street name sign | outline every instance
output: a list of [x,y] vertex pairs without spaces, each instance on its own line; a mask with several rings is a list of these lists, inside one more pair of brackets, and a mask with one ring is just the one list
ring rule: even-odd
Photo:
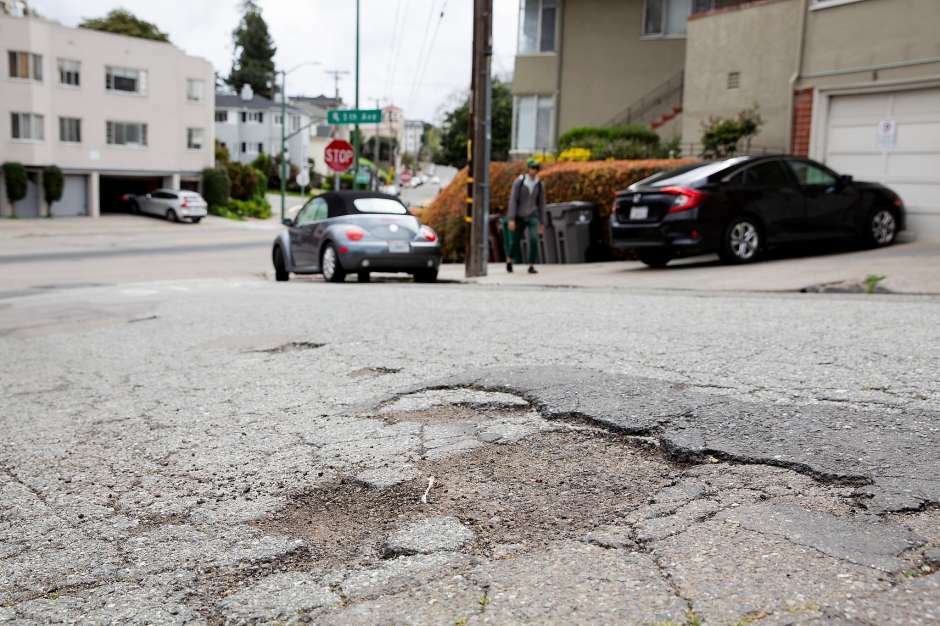
[[351,110],[331,110],[327,112],[327,120],[329,124],[334,125],[363,124],[379,124],[382,120],[382,113],[381,109],[353,109]]

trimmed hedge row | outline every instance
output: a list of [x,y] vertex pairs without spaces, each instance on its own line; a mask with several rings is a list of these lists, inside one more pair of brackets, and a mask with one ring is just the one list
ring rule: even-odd
[[[619,161],[565,162],[544,166],[541,174],[548,203],[582,200],[598,204],[601,220],[608,217],[615,194],[640,180],[658,172],[676,168],[694,161],[690,159],[662,159],[658,160]],[[421,219],[437,231],[441,239],[445,259],[449,261],[463,260],[468,226],[464,219],[466,208],[467,171],[464,167],[427,208],[416,212]],[[525,171],[525,163],[520,161],[492,163],[490,168],[491,208],[492,213],[505,213],[513,181]]]

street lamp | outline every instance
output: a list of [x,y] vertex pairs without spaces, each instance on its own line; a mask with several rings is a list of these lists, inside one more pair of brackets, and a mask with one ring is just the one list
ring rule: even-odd
[[312,66],[321,65],[320,61],[308,61],[297,65],[288,70],[280,70],[276,71],[281,75],[281,111],[282,115],[281,124],[280,176],[281,216],[281,220],[284,221],[286,210],[286,179],[287,175],[286,152],[286,76],[296,70],[306,66]]

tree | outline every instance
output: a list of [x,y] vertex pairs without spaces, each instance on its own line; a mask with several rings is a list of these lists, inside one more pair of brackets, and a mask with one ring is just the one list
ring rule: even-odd
[[78,27],[89,29],[134,37],[163,42],[169,42],[168,35],[160,30],[155,24],[138,18],[125,9],[114,9],[103,18],[85,18]]
[[216,139],[215,142],[215,163],[217,167],[224,167],[230,160],[230,153],[226,146]]
[[246,0],[243,4],[243,18],[233,33],[235,57],[227,83],[239,92],[244,84],[249,84],[254,93],[269,98],[273,97],[275,65],[273,60],[276,50],[267,25],[261,14],[261,10],[253,0]]
[[[722,158],[736,154],[742,146],[745,152],[749,150],[752,138],[759,133],[763,123],[757,103],[751,108],[740,111],[735,118],[726,119],[712,117],[702,125],[703,134],[701,139],[703,146],[702,157],[707,158]],[[743,142],[744,146],[739,145]]]
[[441,146],[441,130],[429,123],[424,123],[421,141],[421,148],[418,155],[416,155],[418,161],[433,161],[436,155],[440,152]]
[[14,208],[14,216],[15,214],[15,203],[22,199],[26,196],[28,180],[26,169],[21,163],[15,162],[5,162],[2,166],[2,173],[4,179],[7,199]]
[[[461,168],[467,164],[467,148],[469,116],[469,96],[460,106],[445,115],[440,143],[441,147],[435,157],[436,162]],[[492,83],[492,132],[491,157],[493,161],[506,161],[509,157],[512,115],[512,97],[509,84],[495,78]]]
[[44,194],[44,198],[51,211],[51,206],[62,198],[64,187],[64,177],[61,169],[53,165],[46,168],[43,172],[42,179]]
[[207,203],[211,207],[220,207],[228,205],[230,199],[231,189],[231,184],[226,169],[220,167],[204,169],[202,173],[202,194]]

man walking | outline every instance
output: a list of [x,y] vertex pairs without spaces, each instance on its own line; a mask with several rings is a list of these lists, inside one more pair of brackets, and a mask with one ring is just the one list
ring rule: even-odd
[[513,272],[513,261],[522,264],[521,238],[524,232],[528,238],[528,250],[529,274],[538,273],[534,266],[538,258],[539,236],[544,234],[545,214],[545,199],[544,186],[538,175],[541,164],[534,160],[528,160],[527,165],[527,172],[514,181],[511,192],[507,215],[509,233],[507,247],[507,272]]

